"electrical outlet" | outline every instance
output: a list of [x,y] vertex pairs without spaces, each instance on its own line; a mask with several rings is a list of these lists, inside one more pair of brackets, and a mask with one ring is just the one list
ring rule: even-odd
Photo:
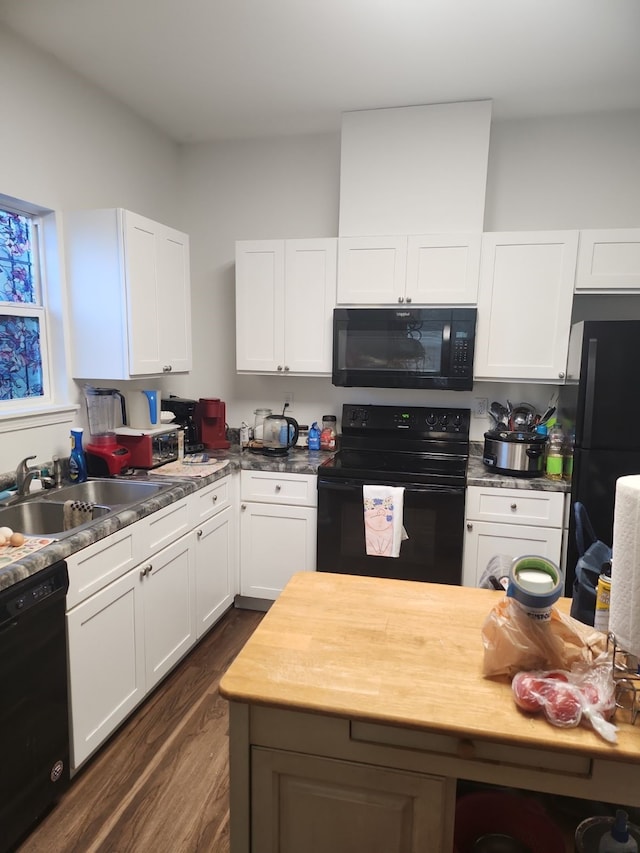
[[283,401],[286,405],[287,403],[287,408],[292,408],[293,406],[293,393],[291,392],[285,392],[283,396]]
[[484,417],[488,414],[488,398],[474,397],[472,401],[472,413],[475,418],[479,418]]

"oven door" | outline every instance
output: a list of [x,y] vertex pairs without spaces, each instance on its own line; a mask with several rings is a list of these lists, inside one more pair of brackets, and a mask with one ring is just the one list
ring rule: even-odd
[[[381,481],[374,478],[358,479],[324,478],[318,474],[318,489],[317,571],[452,584],[461,584],[462,571],[465,495],[465,487],[445,487]],[[403,541],[398,558],[367,555],[365,543],[363,489],[365,483],[373,485],[404,486],[403,524],[409,538]]]

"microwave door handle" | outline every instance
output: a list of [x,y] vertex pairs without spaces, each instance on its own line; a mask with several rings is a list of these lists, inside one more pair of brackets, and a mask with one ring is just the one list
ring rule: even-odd
[[442,351],[441,372],[445,373],[450,372],[451,364],[451,321],[446,321],[443,326],[442,345]]

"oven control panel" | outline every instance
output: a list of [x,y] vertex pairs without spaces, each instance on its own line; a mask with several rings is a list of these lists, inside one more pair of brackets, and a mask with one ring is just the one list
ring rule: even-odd
[[342,430],[356,433],[395,430],[418,435],[441,433],[455,434],[468,437],[470,422],[470,409],[423,407],[403,407],[372,405],[357,405],[345,404],[343,408],[342,423]]

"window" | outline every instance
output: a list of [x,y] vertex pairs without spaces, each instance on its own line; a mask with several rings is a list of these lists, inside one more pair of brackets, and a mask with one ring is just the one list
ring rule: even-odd
[[50,384],[48,364],[46,317],[43,295],[41,269],[40,218],[29,213],[3,205],[0,209],[0,411],[23,401],[32,404],[50,399]]

